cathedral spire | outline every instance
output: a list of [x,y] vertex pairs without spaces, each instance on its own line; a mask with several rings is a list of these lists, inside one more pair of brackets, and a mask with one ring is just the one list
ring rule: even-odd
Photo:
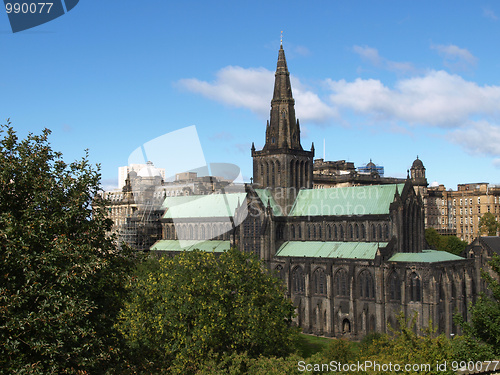
[[[265,144],[262,150],[258,151],[252,145],[253,171],[253,185],[270,189],[272,195],[283,214],[288,215],[294,203],[300,189],[304,188],[311,189],[313,181],[313,169],[314,145],[310,152],[303,149],[300,142],[300,127],[299,122],[295,115],[294,101],[286,58],[282,43],[280,43],[276,68],[274,90],[271,102],[270,118],[267,123]],[[263,201],[263,206],[267,203]]]
[[273,98],[271,104],[270,121],[266,131],[266,143],[264,147],[265,150],[274,149],[302,150],[300,143],[300,131],[298,122],[295,117],[294,100],[290,80],[290,74],[288,70],[285,53],[281,43],[279,51],[275,79]]

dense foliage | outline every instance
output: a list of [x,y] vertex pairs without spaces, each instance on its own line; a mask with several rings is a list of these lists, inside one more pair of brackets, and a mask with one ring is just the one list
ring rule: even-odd
[[453,235],[441,235],[433,228],[427,228],[425,231],[425,238],[427,242],[433,249],[441,251],[446,251],[453,254],[458,255],[467,247],[468,243],[459,239],[459,238]]
[[61,154],[52,150],[48,141],[50,131],[46,129],[41,136],[29,134],[25,140],[19,140],[13,128],[9,124],[0,126],[0,248],[0,372],[22,374],[104,373],[119,358],[120,338],[114,327],[115,319],[122,305],[130,260],[118,251],[111,238],[105,235],[112,222],[105,217],[103,208],[96,204],[92,207],[93,200],[99,189],[100,174],[90,166],[86,158],[68,165],[62,159]]
[[496,219],[492,212],[487,212],[480,218],[479,225],[479,229],[480,235],[492,236],[496,236],[498,230],[500,230],[500,224]]
[[290,353],[294,347],[296,332],[290,325],[294,310],[292,303],[284,298],[284,287],[281,281],[263,269],[261,262],[252,255],[232,249],[219,255],[200,251],[184,252],[172,258],[164,257],[159,260],[159,269],[151,272],[145,277],[138,277],[132,284],[134,295],[121,316],[119,327],[129,341],[132,348],[151,361],[152,371],[159,367],[170,367],[170,372],[191,373],[198,367],[200,361],[209,357],[216,358],[224,354],[245,353],[252,359],[260,355],[281,357]]
[[[488,283],[488,294],[482,293],[475,304],[471,305],[470,310],[470,322],[466,323],[459,317],[457,317],[466,334],[468,340],[474,342],[474,339],[479,340],[479,343],[474,343],[477,350],[481,349],[481,353],[489,350],[495,353],[496,356],[500,356],[500,284],[498,280],[500,279],[500,256],[494,254],[492,259],[490,265],[497,278],[497,280],[488,273],[482,270],[482,278]],[[486,344],[486,348],[483,344],[482,347],[480,343]]]

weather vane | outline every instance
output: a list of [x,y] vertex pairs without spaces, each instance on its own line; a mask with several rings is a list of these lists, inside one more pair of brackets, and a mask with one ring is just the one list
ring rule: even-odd
[[283,35],[283,31],[281,31],[281,36],[280,43],[282,46]]

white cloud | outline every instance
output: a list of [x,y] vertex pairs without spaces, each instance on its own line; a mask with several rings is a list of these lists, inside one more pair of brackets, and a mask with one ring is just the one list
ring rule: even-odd
[[311,121],[320,123],[324,122],[333,117],[337,117],[338,115],[337,111],[322,101],[316,93],[307,89],[296,77],[292,76],[291,79],[292,89],[296,104],[296,115],[299,121]]
[[443,127],[456,127],[461,125],[470,117],[476,115],[496,115],[500,109],[500,86],[480,86],[473,82],[467,81],[457,75],[452,75],[444,71],[430,71],[424,76],[405,79],[398,81],[393,89],[386,86],[379,80],[369,79],[365,80],[359,78],[352,82],[327,80],[333,93],[330,98],[333,105],[338,109],[347,108],[355,111],[359,114],[364,114],[379,119],[397,121],[403,121],[413,124],[433,125]]
[[310,52],[308,48],[304,46],[298,45],[294,47],[293,47],[292,51],[296,53],[297,55],[304,56],[309,56],[310,54]]
[[493,164],[495,168],[500,169],[500,158],[495,158],[494,160],[493,158],[492,164]]
[[274,73],[264,68],[252,68],[246,69],[236,66],[228,66],[218,71],[214,82],[210,83],[193,78],[189,79],[183,79],[179,81],[180,85],[192,92],[198,93],[210,99],[232,106],[243,108],[247,108],[265,117],[269,110],[269,105],[272,93],[272,84],[274,77]]
[[381,65],[383,60],[382,59],[379,54],[377,49],[366,46],[363,46],[365,47],[355,45],[354,47],[353,45],[353,51],[359,55],[364,59],[376,66],[380,66]]
[[[383,123],[388,131],[410,133],[412,126],[432,126],[444,129],[445,139],[460,146],[470,154],[487,155],[496,158],[495,165],[500,166],[500,86],[479,85],[456,74],[431,70],[422,75],[398,80],[392,87],[387,86],[379,80],[359,78],[351,82],[343,80],[335,81],[327,78],[323,83],[331,93],[326,101],[316,93],[314,87],[305,86],[297,77],[291,77],[294,96],[296,100],[296,115],[300,119],[303,138],[307,138],[307,122],[323,123],[333,119],[340,120],[344,111],[351,111],[361,118],[361,123]],[[210,99],[235,107],[246,108],[264,118],[268,118],[275,73],[263,68],[245,68],[229,66],[218,71],[213,82],[202,81],[194,78],[181,80],[180,85],[188,90],[202,95]],[[365,48],[358,51],[375,62],[379,56],[376,50]],[[450,53],[466,55],[459,49],[449,49]],[[228,138],[228,134],[217,134],[217,138]]]
[[473,155],[487,155],[500,156],[500,125],[490,123],[486,121],[474,121],[476,122],[471,122],[465,126],[455,130],[449,134],[449,139],[453,142],[463,146],[467,152]]
[[438,51],[439,55],[443,57],[444,61],[444,65],[454,70],[464,70],[476,64],[477,58],[474,56],[466,49],[461,48],[455,45],[431,45],[431,49]]
[[488,8],[483,8],[483,16],[487,18],[489,18],[495,21],[499,19],[498,18],[494,12],[494,11]]
[[[217,71],[216,80],[210,83],[193,78],[180,80],[179,84],[188,90],[202,95],[210,99],[232,106],[249,109],[255,113],[265,118],[269,115],[270,104],[272,96],[274,81],[274,73],[264,68],[244,68],[236,66],[229,66]],[[322,101],[317,94],[305,88],[298,79],[292,76],[292,88],[294,97],[296,101],[296,116],[302,121],[323,122],[335,115],[335,111]]]
[[377,67],[389,70],[389,71],[405,73],[415,71],[413,64],[408,62],[398,62],[392,61],[382,57],[379,53],[377,49],[371,47],[365,46],[358,46],[353,46],[353,51],[359,55],[362,59],[369,62],[373,65]]
[[102,189],[105,191],[110,191],[114,190],[118,188],[118,178],[108,178],[106,179],[102,179],[101,181]]

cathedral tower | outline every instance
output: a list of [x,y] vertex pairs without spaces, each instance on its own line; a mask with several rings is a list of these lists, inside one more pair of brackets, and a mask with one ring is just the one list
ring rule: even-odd
[[262,150],[256,151],[252,144],[253,172],[255,187],[270,189],[274,198],[282,210],[283,214],[288,214],[300,189],[305,188],[312,188],[314,145],[312,145],[311,151],[304,151],[300,142],[300,129],[299,122],[296,118],[289,73],[282,44],[279,51],[276,73],[273,98],[271,104],[270,119],[267,123],[266,132],[266,141]]
[[425,168],[422,161],[417,157],[415,161],[414,161],[410,170],[410,176],[416,193],[419,193],[424,196],[427,192],[427,187],[428,183],[426,177]]

